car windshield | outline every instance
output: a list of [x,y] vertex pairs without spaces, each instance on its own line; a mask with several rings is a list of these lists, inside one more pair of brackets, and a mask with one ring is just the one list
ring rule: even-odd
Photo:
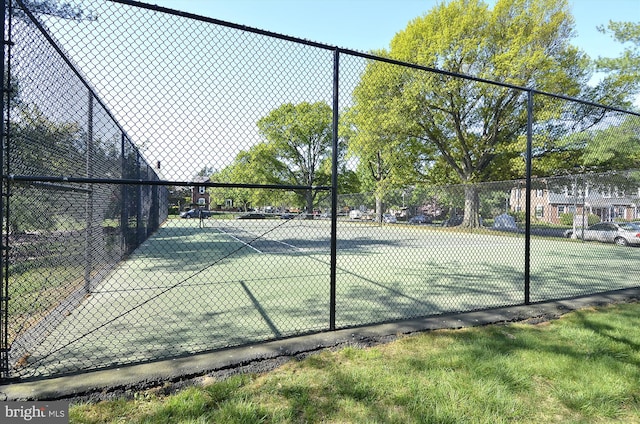
[[629,231],[640,231],[640,225],[633,223],[623,223],[619,225],[623,229]]

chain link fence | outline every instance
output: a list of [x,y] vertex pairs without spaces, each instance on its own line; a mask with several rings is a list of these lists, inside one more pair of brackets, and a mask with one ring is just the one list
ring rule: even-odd
[[[1,371],[4,379],[42,378],[171,358],[311,333],[419,317],[558,299],[638,286],[631,272],[640,250],[618,246],[640,240],[626,229],[585,231],[590,224],[624,225],[640,219],[639,114],[432,70],[379,57],[129,1],[77,1],[65,10],[42,10],[33,3],[17,0],[5,3],[2,214]],[[428,139],[453,138],[456,128],[449,115],[435,104],[446,93],[466,94],[477,100],[461,106],[478,127],[465,128],[479,146],[492,135],[498,143],[464,153],[457,145],[424,148]],[[480,124],[487,109],[499,110],[500,131],[488,135]],[[474,180],[462,182],[465,165],[483,162]],[[407,111],[398,106],[405,94],[425,100]]]

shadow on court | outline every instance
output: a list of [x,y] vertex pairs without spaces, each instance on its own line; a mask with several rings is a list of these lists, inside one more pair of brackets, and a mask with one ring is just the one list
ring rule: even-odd
[[[201,228],[179,221],[164,226],[116,268],[55,328],[50,329],[46,340],[29,350],[29,367],[20,371],[27,377],[43,377],[166,359],[330,330],[331,257],[326,225],[316,228],[309,224],[295,229],[255,224],[221,223],[219,227]],[[510,236],[431,232],[427,229],[375,227],[371,226],[339,234],[336,262],[335,313],[337,329],[523,304],[524,300],[524,263],[520,252],[523,247],[522,239]],[[587,295],[596,291],[616,290],[635,285],[626,272],[626,266],[639,249],[612,250],[610,246],[573,243],[561,239],[537,241],[532,246],[531,300],[538,301]],[[592,268],[602,256],[613,253],[606,268]]]

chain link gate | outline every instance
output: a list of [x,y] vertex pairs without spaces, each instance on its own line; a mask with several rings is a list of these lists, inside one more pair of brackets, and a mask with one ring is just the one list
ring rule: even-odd
[[[638,259],[637,249],[611,249],[612,245],[587,243],[564,237],[589,221],[640,221],[637,164],[633,159],[607,162],[606,169],[581,168],[571,150],[594,140],[604,140],[590,155],[610,155],[605,142],[637,134],[640,122],[638,114],[504,84],[472,78],[131,1],[74,1],[68,9],[42,10],[23,0],[5,1],[3,78],[2,208],[1,378],[26,380],[147,362],[329,330],[442,314],[545,301],[637,286],[637,282],[625,277],[624,268]],[[416,179],[421,170],[385,169],[379,157],[408,162],[415,138],[399,141],[391,132],[407,125],[384,106],[398,93],[391,90],[378,101],[364,101],[371,75],[398,82],[431,80],[483,95],[482,99],[509,98],[510,135],[522,172],[505,179],[493,174],[474,184],[436,184]],[[536,177],[534,173],[545,170],[543,148],[577,165]],[[476,202],[480,222],[473,228],[461,228],[466,201]],[[380,141],[375,155],[352,147],[369,137]],[[468,112],[480,113],[481,101]],[[593,265],[605,257],[608,266]]]

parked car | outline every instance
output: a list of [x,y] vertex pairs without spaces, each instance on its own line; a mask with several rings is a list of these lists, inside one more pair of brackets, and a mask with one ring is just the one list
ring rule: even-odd
[[181,212],[180,217],[186,219],[203,217],[201,218],[209,218],[212,214],[212,212],[208,210],[198,209],[189,209],[191,210]]
[[251,212],[244,214],[237,217],[237,219],[265,219],[266,217],[264,214],[252,212]]
[[280,218],[286,220],[293,219],[295,218],[295,214],[290,213],[286,212],[282,214],[281,214]]
[[355,209],[357,210],[351,210],[349,213],[349,218],[352,219],[360,219],[363,217],[363,213],[359,210]]
[[408,223],[413,224],[424,224],[431,223],[431,219],[430,219],[423,215],[418,215],[411,217],[408,221]]
[[494,218],[493,229],[505,231],[517,231],[518,229],[514,217],[505,213],[500,215],[499,215]]
[[397,219],[395,215],[387,213],[385,213],[384,215],[383,213],[382,219],[384,223],[397,223]]
[[[577,238],[586,240],[603,242],[608,243],[614,243],[621,246],[634,245],[640,245],[640,225],[633,223],[602,222],[590,226],[584,229],[576,229],[575,234]],[[564,232],[564,236],[568,238],[573,238],[573,228]]]
[[443,221],[442,225],[445,227],[452,227],[461,225],[463,221],[464,217],[462,216],[453,216],[448,219],[444,221]]

